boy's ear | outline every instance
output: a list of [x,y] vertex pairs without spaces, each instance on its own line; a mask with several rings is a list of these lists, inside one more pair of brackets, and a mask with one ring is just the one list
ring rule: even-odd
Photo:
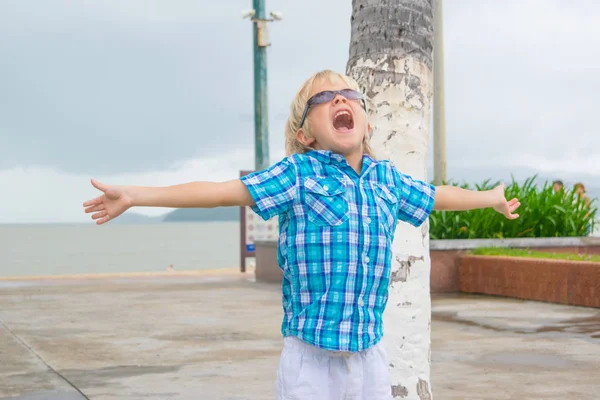
[[298,141],[302,144],[307,147],[310,147],[311,144],[315,142],[315,138],[310,138],[306,136],[304,131],[301,127],[297,132],[296,137]]
[[368,135],[367,138],[370,139],[371,139],[372,135],[373,135],[372,128],[370,124],[371,123],[368,123],[367,130]]

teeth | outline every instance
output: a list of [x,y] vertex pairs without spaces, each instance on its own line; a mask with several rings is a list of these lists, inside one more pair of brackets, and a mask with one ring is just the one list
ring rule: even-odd
[[343,115],[349,115],[351,114],[347,111],[342,110],[342,111],[337,112],[335,116],[336,118]]

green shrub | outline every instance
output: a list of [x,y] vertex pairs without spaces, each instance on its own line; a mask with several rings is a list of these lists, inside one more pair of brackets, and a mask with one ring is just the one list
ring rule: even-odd
[[[516,196],[522,204],[517,211],[521,217],[515,220],[508,220],[502,215],[490,208],[459,212],[445,211],[434,211],[430,217],[430,231],[431,239],[515,238],[526,237],[569,237],[586,236],[593,227],[597,210],[594,199],[589,207],[572,191],[556,193],[552,188],[551,183],[546,182],[541,186],[535,183],[535,176],[520,184],[513,179],[511,184],[506,187],[506,198],[510,200]],[[492,182],[488,180],[472,188],[467,184],[448,183],[466,189],[487,190],[493,189],[499,182]]]

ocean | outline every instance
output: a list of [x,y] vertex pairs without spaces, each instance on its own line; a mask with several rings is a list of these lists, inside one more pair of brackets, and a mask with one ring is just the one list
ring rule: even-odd
[[[195,270],[229,268],[240,268],[240,224],[236,222],[200,222],[180,223],[134,224],[108,224],[101,226],[91,224],[42,224],[0,225],[0,277],[76,274],[94,274],[166,271],[171,264],[177,270]],[[594,236],[600,236],[600,231],[596,231]]]
[[177,270],[196,270],[240,267],[240,224],[236,222],[219,222],[183,223],[141,224],[108,224],[100,226],[93,224],[42,224],[0,225],[0,276],[31,276],[42,275],[87,274],[164,271],[171,265]]

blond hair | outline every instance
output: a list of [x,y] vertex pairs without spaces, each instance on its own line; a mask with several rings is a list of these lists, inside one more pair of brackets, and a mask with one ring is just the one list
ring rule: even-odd
[[[324,70],[314,74],[306,80],[296,94],[290,106],[290,113],[285,126],[285,141],[286,155],[299,154],[303,154],[314,149],[304,145],[297,140],[297,134],[302,116],[312,88],[315,82],[342,80],[350,89],[360,91],[360,87],[356,81],[350,77],[343,75],[331,70]],[[363,152],[374,159],[374,154],[368,142],[368,133],[366,133],[363,142]],[[303,127],[306,136],[310,138],[311,132],[311,126],[310,119],[306,117]]]

